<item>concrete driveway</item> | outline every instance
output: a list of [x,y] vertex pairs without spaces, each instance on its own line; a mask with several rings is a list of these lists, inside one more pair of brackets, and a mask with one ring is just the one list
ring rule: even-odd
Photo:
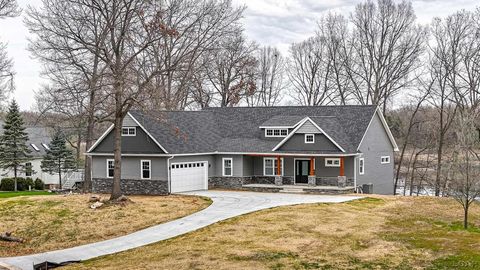
[[281,206],[311,203],[339,203],[357,199],[360,197],[346,196],[312,195],[294,194],[289,194],[223,191],[198,191],[196,192],[181,193],[187,195],[198,195],[212,198],[213,202],[208,208],[185,217],[176,220],[161,224],[117,238],[99,242],[66,249],[24,256],[5,258],[0,258],[0,270],[2,267],[2,263],[10,266],[14,269],[32,269],[34,264],[46,261],[54,262],[58,263],[68,261],[82,261],[139,247],[188,233],[226,219],[240,215],[264,209]]

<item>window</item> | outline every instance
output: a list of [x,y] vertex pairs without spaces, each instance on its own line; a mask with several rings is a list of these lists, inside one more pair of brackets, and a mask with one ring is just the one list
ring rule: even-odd
[[364,174],[364,158],[359,158],[359,174],[362,175]]
[[232,158],[223,158],[223,176],[231,176],[233,175],[233,171],[232,166],[233,162]]
[[107,159],[107,178],[113,178],[114,174],[114,160],[112,159]]
[[31,145],[34,150],[38,152],[41,150],[36,146],[36,145],[32,143]]
[[136,127],[122,127],[122,136],[136,136]]
[[325,167],[340,167],[340,158],[325,158]]
[[286,137],[288,134],[288,129],[265,129],[265,136],[268,137]]
[[[264,158],[264,175],[267,176],[273,176],[277,175],[278,164],[277,159],[278,158]],[[281,172],[281,175],[283,175],[283,158],[281,158],[280,168]]]
[[49,146],[47,144],[43,143],[41,143],[44,148],[44,149],[49,150],[50,150]]
[[389,164],[390,162],[390,156],[382,156],[381,159],[381,164]]
[[25,162],[25,176],[27,177],[31,177],[33,173],[32,167],[32,163],[31,162],[27,162],[26,164]]
[[309,144],[313,144],[315,141],[315,135],[313,134],[305,134],[305,143]]
[[149,160],[141,160],[141,179],[150,179],[151,177],[151,161]]

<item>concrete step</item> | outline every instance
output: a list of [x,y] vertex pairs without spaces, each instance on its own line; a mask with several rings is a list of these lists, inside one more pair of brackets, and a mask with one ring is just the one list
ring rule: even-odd
[[278,192],[283,193],[306,193],[302,190],[304,189],[298,188],[284,188]]

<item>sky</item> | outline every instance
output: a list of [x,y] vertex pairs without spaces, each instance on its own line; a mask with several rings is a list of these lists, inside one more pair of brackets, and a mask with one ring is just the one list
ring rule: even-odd
[[[283,54],[287,54],[290,43],[302,41],[314,34],[317,20],[323,15],[329,12],[341,13],[347,16],[352,12],[356,4],[362,1],[348,0],[232,0],[235,5],[245,5],[246,9],[244,14],[243,23],[247,37],[263,45],[277,46]],[[14,61],[16,91],[12,95],[18,102],[22,110],[29,110],[33,108],[34,102],[34,92],[40,89],[41,85],[48,82],[40,77],[41,66],[31,55],[27,48],[30,34],[23,24],[23,16],[0,20],[0,41],[8,43],[8,54]],[[477,0],[462,0],[458,1],[438,0],[424,0],[420,1],[412,1],[419,23],[428,24],[435,16],[444,17],[460,9],[472,10],[480,4]],[[18,0],[20,6],[25,9],[27,5],[40,6],[42,0]]]

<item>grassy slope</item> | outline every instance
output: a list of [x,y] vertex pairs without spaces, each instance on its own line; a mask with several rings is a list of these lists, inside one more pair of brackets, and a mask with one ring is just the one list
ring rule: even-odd
[[[477,227],[466,232],[459,228],[462,212],[460,206],[448,199],[424,198],[403,198],[381,197],[364,199],[360,201],[333,205],[323,204],[283,207],[257,212],[218,223],[193,233],[133,250],[88,261],[78,265],[69,266],[73,269],[116,269],[120,264],[123,269],[154,269],[160,267],[164,269],[426,269],[480,269],[480,233]],[[480,226],[480,207],[474,205],[471,217],[476,226]]]
[[45,195],[50,195],[55,194],[45,191],[26,191],[10,192],[6,192],[0,191],[0,199],[3,198],[9,198],[21,196],[28,196]]
[[0,257],[22,255],[69,247],[103,240],[123,235],[157,224],[191,214],[210,205],[211,201],[204,198],[189,196],[130,196],[134,203],[125,206],[113,205],[94,210],[89,208],[88,195],[77,195],[59,196],[43,196],[21,197],[0,200],[0,232],[13,231],[15,236],[26,239],[26,243],[12,243],[0,241]]

